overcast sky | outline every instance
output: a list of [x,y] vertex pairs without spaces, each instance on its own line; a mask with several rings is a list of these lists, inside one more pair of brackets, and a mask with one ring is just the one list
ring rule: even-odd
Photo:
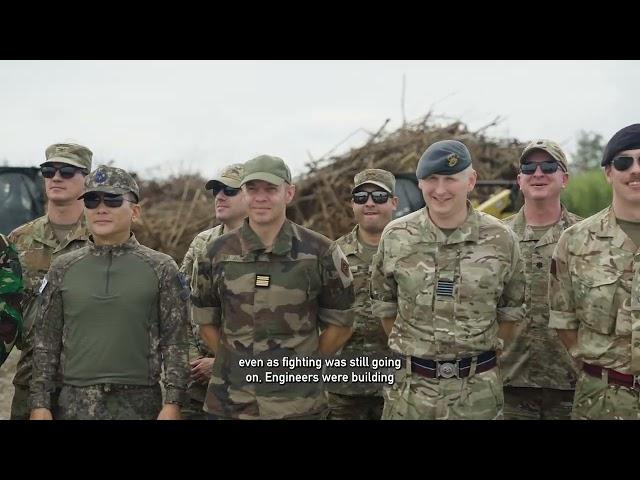
[[[501,116],[505,120],[487,133],[499,137],[515,137],[524,142],[539,136],[558,140],[569,154],[575,151],[575,138],[580,129],[601,133],[607,141],[614,132],[628,124],[640,122],[638,88],[640,81],[640,61],[0,61],[0,164],[6,160],[11,165],[37,165],[44,160],[44,151],[49,144],[70,141],[88,146],[94,153],[94,165],[113,159],[116,166],[136,171],[148,178],[189,170],[209,176],[228,163],[243,162],[263,152],[283,157],[295,174],[303,173],[310,155],[320,158],[357,129],[375,131],[390,117],[387,131],[392,131],[402,124],[402,77],[406,77],[405,114],[407,120],[416,120],[432,108],[435,113],[461,119],[474,130]],[[337,153],[362,144],[368,136],[361,131],[342,144]]]

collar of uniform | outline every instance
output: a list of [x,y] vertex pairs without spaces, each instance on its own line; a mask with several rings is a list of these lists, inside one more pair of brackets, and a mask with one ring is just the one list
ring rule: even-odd
[[[286,219],[276,237],[271,252],[277,255],[284,255],[288,253],[292,250],[292,241],[294,237],[300,241],[300,236],[297,230],[290,220]],[[243,254],[261,250],[265,250],[265,246],[259,237],[251,228],[249,224],[249,219],[247,218],[240,229],[240,233],[242,241]]]
[[33,239],[54,249],[54,253],[63,250],[67,245],[73,241],[85,241],[89,239],[89,234],[84,215],[80,216],[80,220],[76,226],[68,235],[66,241],[59,243],[56,237],[50,220],[47,214],[40,218],[43,220],[37,224],[33,234]]
[[590,222],[591,224],[589,230],[599,237],[612,238],[612,245],[621,249],[628,241],[627,249],[634,252],[636,248],[618,224],[615,215],[612,204],[602,211],[594,215],[594,221]]
[[451,244],[462,243],[467,241],[471,241],[477,243],[479,239],[479,227],[480,213],[474,208],[469,200],[467,200],[467,216],[464,222],[453,232],[447,237],[438,226],[433,223],[428,213],[428,207],[425,207],[425,214],[423,218],[424,225],[427,231],[432,233],[433,241],[445,244]]
[[123,252],[137,248],[140,245],[133,233],[131,233],[129,238],[123,243],[115,245],[95,245],[92,235],[91,237],[90,235],[87,243],[89,246],[91,253],[98,255],[102,255],[108,253],[114,253]]
[[[541,246],[557,242],[563,230],[572,224],[568,212],[565,207],[561,205],[561,215],[559,221],[552,225],[546,233],[537,241],[536,246]],[[521,208],[513,218],[506,222],[515,233],[521,241],[532,241],[534,238],[534,231],[526,222],[524,211],[524,207]]]
[[361,249],[360,243],[357,236],[358,228],[357,223],[352,230],[352,231],[347,234],[343,239],[340,246],[345,256],[357,254]]

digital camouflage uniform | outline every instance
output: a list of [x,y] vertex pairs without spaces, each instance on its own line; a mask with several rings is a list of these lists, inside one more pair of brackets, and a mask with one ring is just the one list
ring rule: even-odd
[[[570,353],[574,358],[587,364],[611,369],[624,374],[640,375],[640,264],[634,261],[638,248],[618,225],[612,208],[609,207],[564,231],[554,252],[549,283],[550,316],[549,327],[556,329],[578,330],[578,342]],[[638,389],[608,383],[608,371],[601,379],[581,372],[577,381],[572,413],[573,419],[640,419],[640,401]]]
[[[185,275],[190,285],[193,279],[197,277],[197,268],[199,261],[203,260],[206,253],[206,246],[211,240],[222,235],[223,229],[223,224],[217,226],[199,233],[194,239],[190,245],[186,253],[179,271]],[[190,380],[188,386],[187,391],[189,398],[188,404],[184,407],[182,412],[185,419],[200,419],[205,417],[203,406],[206,394],[207,386]],[[192,314],[190,314],[189,347],[189,360],[205,357],[211,358],[215,355],[207,347],[204,342],[200,337],[199,330],[199,326],[193,321]]]
[[[192,294],[195,321],[201,325],[212,325],[220,329],[220,342],[205,402],[205,411],[219,418],[248,419],[311,418],[320,417],[326,412],[327,402],[321,376],[318,381],[279,383],[267,380],[267,371],[279,374],[320,375],[316,368],[269,368],[267,362],[286,358],[318,356],[319,330],[325,325],[352,326],[353,318],[350,308],[354,299],[352,278],[347,261],[339,247],[325,237],[286,220],[269,253],[246,219],[241,227],[216,239],[207,247],[206,262],[198,263],[198,274]],[[265,363],[263,368],[242,368],[240,361],[253,360]],[[262,382],[248,382],[246,375],[257,375]]]
[[[31,408],[54,408],[50,399],[56,387],[56,372],[60,372],[62,386],[55,415],[58,419],[155,419],[162,407],[162,395],[159,383],[162,369],[164,374],[165,403],[184,404],[188,374],[188,285],[171,257],[143,246],[132,236],[120,245],[97,245],[90,239],[84,247],[56,258],[52,263],[40,296],[36,324],[33,373],[30,401]],[[94,191],[119,194],[130,192],[139,195],[137,185],[131,176],[123,170],[113,167],[99,166],[86,180],[86,193]]]
[[[40,287],[53,259],[65,253],[70,252],[83,246],[88,238],[88,232],[83,215],[81,215],[76,226],[69,232],[63,241],[58,240],[47,214],[17,228],[9,234],[9,240],[15,247],[19,254],[23,272],[24,295],[21,307],[23,322],[23,332],[15,345],[21,352],[13,382],[15,391],[11,407],[11,419],[29,419],[30,410],[28,405],[29,385],[31,379],[33,348],[33,328],[36,316],[37,302]],[[47,148],[43,165],[49,162],[59,162],[86,169],[87,173],[91,168],[92,152],[85,147],[73,144],[56,144]]]
[[468,216],[464,223],[447,237],[429,218],[427,207],[393,221],[384,230],[377,253],[374,257],[371,290],[373,313],[379,319],[395,319],[389,339],[389,347],[401,357],[407,358],[404,368],[396,373],[394,385],[384,390],[385,402],[383,419],[498,419],[502,417],[503,407],[502,378],[498,367],[480,373],[475,373],[476,365],[472,363],[469,377],[429,378],[411,372],[409,356],[441,361],[477,356],[483,352],[502,349],[502,341],[498,336],[498,323],[505,321],[521,321],[523,316],[524,286],[513,277],[522,268],[517,238],[513,232],[496,218],[473,209],[468,202]]
[[549,329],[548,278],[553,251],[562,231],[582,219],[569,212],[563,206],[560,220],[552,226],[539,238],[534,229],[526,224],[524,208],[504,222],[518,235],[524,270],[516,273],[513,280],[525,286],[525,320],[518,325],[513,338],[506,347],[501,359],[505,390],[505,419],[569,419],[576,378],[576,366],[559,339],[555,331]]
[[0,367],[8,356],[21,330],[22,323],[19,304],[22,290],[22,272],[18,255],[5,236],[0,233],[0,339],[2,342],[0,345]]

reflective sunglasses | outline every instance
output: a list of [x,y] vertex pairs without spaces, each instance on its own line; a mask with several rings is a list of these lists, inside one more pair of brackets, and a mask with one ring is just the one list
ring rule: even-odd
[[236,195],[240,192],[241,188],[235,188],[227,186],[217,185],[212,188],[212,192],[214,197],[216,197],[219,192],[223,191],[224,195],[228,197],[232,197]]
[[521,172],[526,175],[530,175],[534,174],[539,165],[543,174],[551,174],[556,172],[560,166],[559,162],[553,161],[546,161],[539,163],[523,163],[520,168]]
[[[624,171],[629,169],[633,165],[634,161],[634,157],[628,156],[618,156],[613,159],[612,162],[614,168],[619,171]],[[638,160],[640,163],[640,158]]]
[[352,194],[353,202],[357,204],[365,204],[368,200],[370,195],[375,204],[383,204],[387,202],[390,197],[389,192],[383,191],[376,191],[370,192],[364,191],[360,191]]
[[88,209],[96,209],[102,201],[106,207],[113,208],[117,208],[121,207],[124,201],[131,201],[124,198],[122,194],[99,193],[95,192],[91,192],[84,195],[83,199],[85,207]]
[[77,171],[85,172],[80,168],[68,165],[58,167],[50,165],[47,165],[40,168],[42,174],[44,178],[50,179],[54,177],[57,171],[59,171],[61,178],[68,179],[73,178]]

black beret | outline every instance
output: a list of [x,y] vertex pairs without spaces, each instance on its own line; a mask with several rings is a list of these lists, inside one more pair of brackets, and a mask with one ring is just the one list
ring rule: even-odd
[[450,175],[457,173],[465,169],[471,165],[471,156],[469,151],[463,143],[455,140],[442,140],[434,143],[427,148],[419,160],[416,170],[416,175],[418,179],[422,179],[433,174]]
[[602,159],[601,166],[605,166],[610,164],[616,154],[622,151],[640,148],[640,124],[632,124],[620,130],[614,134],[607,144],[604,150]]

